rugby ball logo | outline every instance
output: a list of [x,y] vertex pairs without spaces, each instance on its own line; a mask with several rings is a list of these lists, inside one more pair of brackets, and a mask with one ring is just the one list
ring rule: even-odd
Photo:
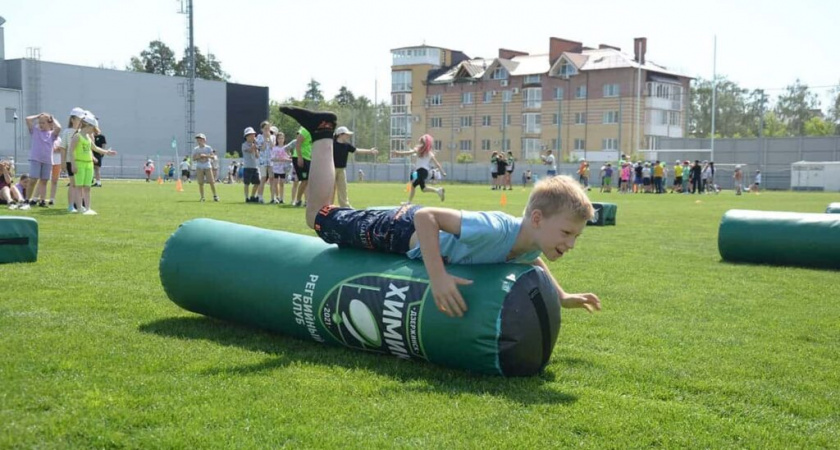
[[366,304],[359,300],[355,299],[350,302],[348,307],[349,317],[343,312],[341,313],[343,324],[351,335],[362,344],[377,348],[381,346],[382,342],[382,337],[374,316]]

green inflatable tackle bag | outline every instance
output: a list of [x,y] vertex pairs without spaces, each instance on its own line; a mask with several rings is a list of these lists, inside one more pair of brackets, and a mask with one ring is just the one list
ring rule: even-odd
[[530,264],[448,265],[449,274],[473,280],[473,284],[459,287],[469,309],[463,318],[450,318],[436,308],[423,262],[400,256],[338,248],[317,238],[206,219],[197,219],[183,224],[167,241],[160,262],[161,283],[169,298],[184,309],[215,318],[248,325],[300,338],[408,359],[416,359],[480,373],[509,376],[535,375],[547,365],[559,332],[561,315],[558,295],[546,273]]
[[9,263],[36,262],[38,253],[38,239],[39,235],[38,226],[38,222],[33,218],[8,216],[6,217],[0,217],[0,264]]
[[829,204],[825,212],[831,214],[840,214],[840,203],[833,203]]

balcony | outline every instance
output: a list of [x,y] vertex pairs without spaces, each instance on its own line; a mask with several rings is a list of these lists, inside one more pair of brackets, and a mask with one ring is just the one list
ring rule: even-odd
[[392,66],[396,67],[403,66],[407,66],[425,64],[435,66],[441,66],[441,50],[437,48],[422,47],[418,48],[397,49],[392,51]]
[[645,134],[647,135],[660,137],[683,138],[683,132],[682,127],[677,125],[659,124],[654,124],[646,123],[645,126]]
[[679,100],[674,100],[666,98],[656,97],[647,97],[645,105],[648,109],[668,110],[675,111],[682,111],[682,102]]

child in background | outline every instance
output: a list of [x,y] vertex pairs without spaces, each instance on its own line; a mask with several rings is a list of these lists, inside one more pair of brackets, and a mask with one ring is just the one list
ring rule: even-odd
[[286,176],[286,171],[287,163],[293,162],[286,149],[295,143],[285,145],[285,134],[278,131],[275,144],[271,151],[270,158],[272,165],[273,176],[271,180],[271,189],[272,199],[271,203],[276,204],[284,204],[284,192]]
[[426,134],[420,137],[418,145],[414,149],[405,151],[394,151],[394,155],[409,155],[416,154],[415,169],[417,173],[417,177],[412,181],[409,198],[406,204],[410,204],[413,200],[417,187],[420,187],[421,191],[425,193],[432,192],[436,193],[439,197],[441,201],[445,201],[445,189],[426,187],[425,182],[428,176],[432,161],[442,173],[445,177],[445,173],[441,165],[434,156],[433,143],[432,135]]
[[154,165],[152,160],[148,159],[144,166],[144,171],[146,178],[146,183],[150,182],[150,177],[154,170]]
[[758,194],[760,190],[761,180],[762,176],[761,175],[761,171],[757,170],[755,175],[754,182],[750,190],[750,192],[754,192],[754,193]]
[[31,179],[30,177],[26,200],[32,205],[36,204],[35,197],[40,195],[40,207],[47,207],[46,196],[47,184],[50,180],[53,162],[53,155],[55,151],[55,141],[59,138],[62,127],[51,114],[43,113],[26,117],[25,121],[30,133],[31,143],[29,157]]
[[740,165],[736,165],[734,170],[733,177],[736,191],[736,195],[742,195],[743,185],[743,174]]
[[611,192],[611,181],[613,174],[613,169],[611,163],[607,163],[603,171],[603,176],[602,187],[604,188],[604,192],[609,193]]
[[[246,203],[255,203],[259,201],[256,196],[260,181],[260,176],[258,167],[259,149],[256,142],[256,133],[252,127],[247,127],[243,132],[245,141],[243,143],[241,148],[243,156],[243,182],[245,199]],[[250,198],[248,191],[249,186],[252,186]]]

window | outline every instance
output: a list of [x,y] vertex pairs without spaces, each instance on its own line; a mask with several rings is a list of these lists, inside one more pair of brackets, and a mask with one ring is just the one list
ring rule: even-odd
[[540,139],[530,138],[522,138],[522,146],[525,158],[525,159],[530,160],[537,159],[540,157],[540,153],[542,149],[542,145]]
[[564,97],[564,89],[562,88],[555,88],[554,92],[554,96],[555,100],[562,100]]
[[391,150],[400,151],[404,151],[405,149],[405,145],[406,141],[403,139],[391,139],[390,144],[390,146]]
[[555,125],[560,125],[561,123],[561,115],[556,113],[553,114],[552,124]]
[[620,120],[618,111],[609,111],[603,113],[603,123],[606,124],[617,124]]
[[525,108],[532,109],[537,109],[541,108],[542,92],[542,88],[527,88],[523,90],[524,98]]
[[461,140],[460,143],[460,150],[463,151],[471,151],[472,149],[472,141],[470,140]]
[[483,99],[484,103],[488,103],[492,102],[492,93],[491,91],[487,91],[483,93]]
[[575,139],[574,142],[574,149],[577,150],[585,150],[585,140],[581,139]]
[[463,92],[461,96],[461,103],[464,104],[472,104],[473,102],[473,93],[471,92]]
[[681,113],[679,112],[675,112],[671,111],[673,112],[669,112],[669,125],[674,126],[681,126]]
[[575,97],[579,99],[583,99],[587,97],[587,87],[585,86],[580,86],[576,88],[575,93]]
[[586,113],[580,112],[579,113],[575,113],[575,122],[573,122],[577,125],[584,124],[586,123]]
[[508,103],[512,101],[512,91],[508,90],[504,90],[506,91],[503,91],[503,101],[504,103]]
[[524,84],[536,84],[540,83],[541,79],[540,74],[535,74],[537,75],[527,75],[524,80]]
[[472,127],[472,116],[461,116],[460,121],[461,127]]
[[510,139],[506,139],[502,141],[502,150],[505,151],[509,151],[511,150]]
[[391,116],[391,131],[390,135],[393,137],[400,136],[411,136],[411,122],[408,120],[410,116]]
[[502,67],[497,67],[491,74],[491,79],[498,80],[507,79],[508,77],[508,72]]
[[491,126],[491,117],[490,115],[486,115],[482,117],[482,126],[487,127]]
[[605,84],[603,87],[603,96],[606,97],[618,97],[619,95],[619,84]]
[[435,140],[434,141],[434,146],[433,144],[434,150],[438,151],[442,150],[443,146],[442,141],[437,139]]
[[559,75],[564,76],[569,76],[577,74],[577,69],[568,60],[564,59],[561,62],[559,70]]
[[488,139],[483,139],[481,142],[481,150],[490,150],[491,148],[491,141]]
[[523,125],[525,133],[541,133],[541,115],[536,113],[527,113],[523,115]]
[[412,87],[412,82],[411,71],[396,71],[392,73],[392,85],[391,92],[410,92]]
[[608,138],[606,139],[602,139],[602,149],[605,150],[618,150],[618,139],[616,138]]
[[440,94],[436,94],[428,97],[428,102],[429,106],[438,106],[442,105],[442,95]]
[[392,94],[391,114],[410,114],[410,110],[409,106],[410,102],[411,94],[400,93],[402,94]]
[[441,128],[443,127],[443,123],[442,118],[438,117],[434,117],[430,119],[430,127],[433,128]]
[[512,123],[512,115],[508,114],[510,115],[507,115],[505,121],[505,125],[510,126]]
[[561,150],[561,140],[555,138],[551,140],[551,149],[557,151]]

